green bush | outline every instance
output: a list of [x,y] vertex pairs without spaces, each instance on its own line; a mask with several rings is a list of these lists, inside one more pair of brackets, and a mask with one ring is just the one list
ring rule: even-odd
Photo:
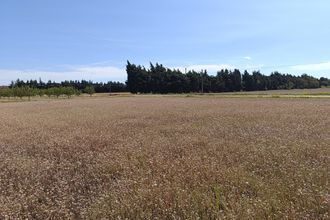
[[17,98],[23,99],[23,97],[28,97],[30,101],[31,97],[32,97],[37,95],[38,93],[38,89],[33,88],[26,86],[22,86],[24,87],[15,87],[11,89],[12,91],[12,95],[15,97],[19,97]]
[[20,87],[16,86],[18,87],[8,88],[4,88],[0,89],[0,98],[8,98],[13,97],[22,99],[27,96],[30,101],[31,97],[38,96],[42,97],[45,95],[49,97],[49,98],[54,97],[58,98],[61,96],[65,96],[68,98],[70,98],[75,95],[78,96],[81,94],[81,91],[76,89],[73,87],[55,87],[47,89],[38,89],[27,86],[22,86]]
[[86,93],[90,95],[91,97],[95,92],[95,91],[94,87],[90,86],[88,86],[84,89],[84,93]]
[[37,91],[37,95],[41,97],[43,97],[44,96],[46,91],[43,89],[38,89]]
[[0,89],[0,99],[3,98],[9,98],[13,96],[12,90],[8,88],[2,88],[4,89]]
[[61,89],[63,94],[67,96],[69,98],[74,95],[76,94],[76,89],[72,87],[62,87]]

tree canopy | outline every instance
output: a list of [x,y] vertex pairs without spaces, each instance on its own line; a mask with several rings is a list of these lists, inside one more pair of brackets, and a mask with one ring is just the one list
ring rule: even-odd
[[225,69],[219,70],[215,76],[207,74],[206,69],[198,72],[192,70],[186,73],[182,73],[179,69],[170,69],[165,67],[161,64],[156,63],[155,65],[151,63],[149,69],[147,69],[140,65],[131,64],[128,60],[126,68],[127,74],[127,82],[126,82],[128,89],[131,93],[158,93],[162,94],[169,93],[209,92],[224,92],[247,91],[277,90],[284,89],[303,89],[318,88],[322,86],[330,86],[330,81],[326,78],[322,78],[318,79],[306,74],[299,76],[274,72],[269,75],[265,75],[258,71],[254,71],[250,74],[246,69],[243,73],[237,69],[231,70]]
[[106,83],[100,82],[96,82],[84,80],[78,81],[80,80],[76,80],[64,81],[59,83],[50,81],[44,83],[41,79],[37,80],[29,80],[25,81],[18,79],[16,81],[12,81],[10,87],[10,88],[27,86],[32,88],[41,89],[47,89],[57,87],[71,87],[76,89],[82,91],[87,87],[93,87],[96,93],[122,92],[126,92],[127,88],[125,83],[117,82],[110,81]]

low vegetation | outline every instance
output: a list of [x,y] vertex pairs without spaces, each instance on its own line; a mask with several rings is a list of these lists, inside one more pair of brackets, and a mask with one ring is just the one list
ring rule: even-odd
[[91,96],[95,93],[95,91],[94,87],[90,86],[87,86],[83,91]]
[[0,219],[329,219],[330,99],[232,98],[153,96],[136,96],[123,98],[61,99],[56,102],[31,102],[1,103],[0,110]]
[[25,87],[25,86],[33,88],[42,89],[47,89],[57,87],[71,87],[76,89],[77,90],[82,91],[88,87],[93,88],[96,94],[97,93],[105,93],[116,92],[114,93],[121,92],[127,92],[127,88],[125,83],[117,82],[110,81],[106,83],[100,82],[96,82],[84,80],[79,81],[79,80],[68,80],[60,82],[56,82],[50,81],[45,82],[40,79],[38,80],[29,80],[25,81],[18,79],[16,80],[11,82],[10,87],[9,85],[10,88],[19,87]]
[[30,101],[31,97],[34,97],[38,96],[41,97],[46,96],[50,98],[53,97],[59,98],[60,97],[65,97],[70,98],[73,96],[79,96],[82,92],[72,87],[54,87],[46,89],[39,89],[27,86],[20,86],[22,87],[15,86],[17,87],[9,88],[4,88],[0,89],[0,99],[6,98],[9,99],[15,99],[17,98],[22,99],[26,96]]

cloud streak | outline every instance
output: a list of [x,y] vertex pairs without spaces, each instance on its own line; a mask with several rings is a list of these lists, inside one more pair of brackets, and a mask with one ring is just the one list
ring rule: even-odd
[[251,60],[253,59],[249,56],[245,56],[244,58],[243,56],[243,59],[247,60]]
[[[49,80],[58,82],[66,80],[90,80],[99,82],[116,81],[125,82],[127,78],[126,72],[125,68],[121,68],[113,66],[105,65],[86,65],[84,66],[68,66],[63,70],[59,71],[39,70],[24,70],[0,69],[0,85],[8,85],[13,80],[19,79],[24,80],[37,79],[41,78],[44,82]],[[210,75],[215,74],[219,71],[224,69],[232,70],[239,67],[228,64],[201,64],[199,65],[190,65],[184,66],[168,67],[171,69],[178,69],[182,72],[193,70],[197,71],[206,70]]]
[[117,81],[124,82],[126,79],[126,72],[124,68],[120,68],[112,66],[77,66],[75,67],[71,67],[64,70],[59,71],[27,70],[18,70],[4,69],[0,69],[0,85],[7,85],[13,80],[19,79],[23,80],[38,79],[40,78],[45,81],[51,80],[52,81],[57,81],[57,82],[65,80],[79,80],[83,79],[103,82],[110,81]]
[[[97,65],[67,66],[65,69],[56,71],[42,70],[35,70],[23,69],[19,70],[7,69],[0,69],[0,85],[8,85],[13,80],[19,79],[23,80],[38,79],[40,78],[45,81],[51,80],[59,82],[65,80],[91,80],[99,82],[116,81],[125,82],[127,78],[126,71],[124,67],[121,68],[109,65],[104,65],[101,64]],[[209,74],[216,74],[219,70],[224,69],[232,70],[236,68],[241,69],[256,70],[265,68],[263,64],[257,65],[249,65],[244,67],[227,64],[203,64],[199,65],[193,65],[170,67],[172,69],[178,69],[183,72],[191,70],[199,71],[203,70],[207,70]],[[330,61],[318,63],[287,66],[291,71],[295,71],[303,73],[313,73],[330,72]]]
[[199,71],[203,70],[207,70],[208,73],[213,74],[211,73],[216,73],[221,70],[224,69],[232,70],[236,68],[235,66],[227,64],[207,64],[203,65],[192,65],[176,67],[173,67],[173,69],[178,69],[182,72],[184,73],[186,69],[187,71],[192,70]]
[[[68,66],[63,70],[59,71],[39,70],[24,70],[0,69],[0,85],[8,85],[13,80],[19,79],[24,80],[37,79],[41,78],[44,82],[49,80],[58,82],[66,80],[91,80],[100,82],[115,81],[125,82],[127,77],[125,68],[121,68],[112,66],[98,65],[90,65],[88,66]],[[237,67],[227,64],[206,64],[204,65],[193,65],[174,67],[168,67],[174,69],[178,69],[184,73],[187,68],[187,71],[192,70],[198,71],[203,70],[207,70],[209,74],[214,74],[218,71],[222,69],[227,69],[232,70]]]
[[293,70],[300,71],[323,71],[330,70],[330,61],[326,62],[325,62],[310,64],[296,65],[289,67]]

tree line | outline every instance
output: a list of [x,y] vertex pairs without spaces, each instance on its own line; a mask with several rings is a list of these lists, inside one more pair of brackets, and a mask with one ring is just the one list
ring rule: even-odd
[[73,96],[79,96],[83,93],[89,94],[91,97],[95,92],[95,91],[94,87],[90,86],[88,86],[84,89],[82,91],[69,86],[65,87],[59,86],[61,87],[53,87],[45,89],[40,89],[28,86],[16,86],[14,87],[4,87],[0,88],[0,99],[5,98],[18,98],[22,99],[27,96],[30,101],[31,97],[39,96],[42,97],[46,96],[50,98],[54,97],[58,98],[63,97],[71,98]]
[[87,87],[93,87],[95,91],[95,93],[100,93],[121,92],[126,92],[127,88],[125,83],[117,82],[110,81],[106,83],[100,82],[96,82],[84,80],[78,81],[80,80],[61,81],[63,82],[58,83],[53,81],[43,82],[41,79],[37,80],[29,80],[25,81],[18,79],[16,81],[12,81],[9,87],[11,88],[18,87],[28,86],[29,87],[39,89],[46,89],[60,87],[71,87],[77,90],[83,91]]
[[39,96],[41,97],[46,96],[50,98],[53,97],[57,98],[64,97],[70,98],[73,96],[79,96],[83,93],[89,94],[91,96],[95,93],[127,92],[127,88],[126,84],[119,82],[114,82],[110,81],[106,83],[89,81],[83,80],[68,81],[64,81],[59,83],[53,81],[43,82],[41,79],[37,80],[29,80],[25,81],[18,79],[16,81],[12,81],[9,87],[0,87],[0,98],[17,98],[22,99],[26,96],[30,101],[31,97]]
[[6,88],[1,88],[0,91],[0,99],[3,98],[9,98],[7,99],[13,98],[17,98],[22,99],[26,96],[30,101],[31,97],[39,96],[41,97],[45,96],[50,97],[48,98],[54,97],[58,98],[63,96],[64,97],[70,98],[75,95],[77,96],[81,95],[81,91],[76,89],[72,87],[54,87],[46,89],[41,89],[35,88],[28,86],[14,86],[16,87]]
[[177,69],[169,69],[158,63],[154,64],[150,63],[150,68],[148,69],[143,66],[132,64],[128,61],[126,66],[127,76],[127,80],[126,82],[128,91],[132,93],[178,93],[201,92],[224,92],[247,91],[277,90],[298,89],[307,89],[325,87],[330,87],[330,80],[326,78],[322,77],[319,79],[305,74],[298,76],[276,72],[274,72],[269,75],[265,75],[258,71],[254,71],[250,74],[246,69],[243,73],[237,69],[231,70],[225,69],[218,71],[215,76],[207,74],[206,69],[198,72],[193,70],[183,73]]

